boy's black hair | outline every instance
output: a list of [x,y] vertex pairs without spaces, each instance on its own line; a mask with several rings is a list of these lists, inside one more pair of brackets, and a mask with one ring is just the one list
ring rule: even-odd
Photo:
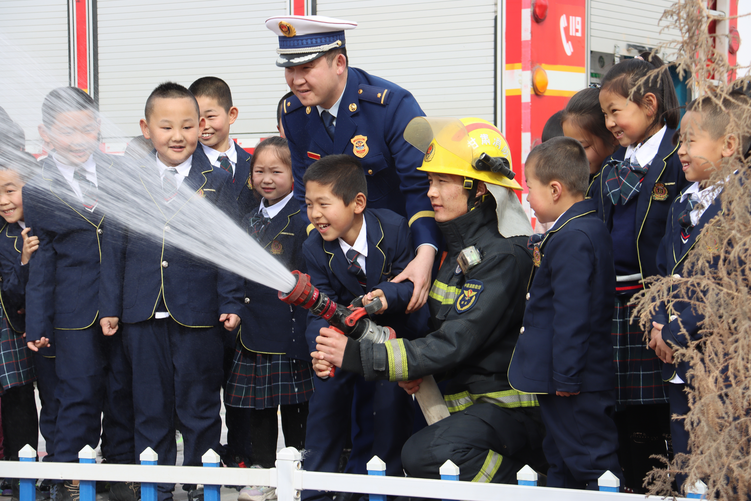
[[40,170],[40,166],[34,156],[24,151],[14,151],[12,152],[0,152],[0,171],[13,171],[17,173],[24,184],[33,178]]
[[25,134],[21,126],[10,120],[5,122],[0,121],[0,149],[6,149],[14,151],[25,151],[25,146],[26,142],[25,138]]
[[541,139],[543,143],[555,137],[563,136],[562,124],[563,120],[562,121],[563,110],[559,110],[559,111],[553,114],[546,122],[543,129]]
[[215,99],[220,106],[228,113],[233,105],[232,97],[230,89],[227,83],[223,80],[217,77],[211,76],[207,76],[198,79],[191,84],[189,88],[190,92],[196,97],[207,97]]
[[184,98],[190,99],[194,104],[197,116],[200,118],[200,109],[194,95],[186,88],[178,83],[170,82],[164,82],[155,88],[149,96],[145,106],[145,118],[148,123],[151,113],[153,112],[154,102],[156,99],[165,98],[173,99]]
[[741,91],[735,90],[724,96],[705,95],[692,101],[686,106],[686,111],[701,113],[701,128],[707,132],[716,140],[728,134],[738,134],[740,152],[745,154],[751,144],[751,133],[748,114],[751,109],[751,100]]
[[266,149],[273,148],[275,154],[282,162],[286,166],[291,169],[291,155],[287,140],[279,136],[272,136],[261,141],[256,147],[250,163],[251,175],[259,154]]
[[281,116],[283,109],[284,101],[290,97],[293,96],[293,92],[289,90],[279,101],[277,107],[277,111],[276,116],[278,126],[281,122]]
[[69,112],[87,111],[97,115],[99,110],[98,105],[91,96],[81,89],[74,87],[60,87],[49,92],[45,98],[42,105],[42,121],[44,126],[48,128],[53,126],[57,119],[59,114]]
[[578,92],[571,98],[562,112],[561,123],[569,120],[575,125],[592,136],[601,139],[605,145],[613,145],[611,152],[615,150],[614,135],[607,129],[599,98],[599,89],[595,88],[587,88]]
[[589,182],[590,166],[584,149],[578,141],[572,138],[561,136],[552,139],[535,147],[528,156],[526,164],[534,163],[534,175],[541,183],[546,185],[553,181],[559,181],[567,190],[577,194],[584,194],[588,188]]
[[313,163],[306,171],[303,178],[303,183],[314,182],[330,187],[333,194],[338,198],[342,200],[345,205],[349,205],[354,200],[358,193],[362,193],[367,197],[367,182],[360,162],[357,158],[344,154],[327,156]]
[[600,91],[606,90],[617,94],[631,100],[638,105],[642,107],[644,96],[648,93],[654,94],[657,102],[657,108],[654,119],[650,127],[664,123],[669,127],[674,129],[678,127],[680,122],[680,114],[679,103],[671,77],[666,68],[660,68],[665,65],[660,58],[652,53],[641,53],[640,58],[626,59],[613,66],[606,74],[602,81]]

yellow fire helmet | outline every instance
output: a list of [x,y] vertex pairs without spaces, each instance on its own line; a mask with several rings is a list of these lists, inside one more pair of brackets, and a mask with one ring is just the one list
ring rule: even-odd
[[468,190],[472,185],[470,178],[517,190],[523,189],[514,178],[511,161],[511,154],[505,138],[495,126],[486,120],[475,118],[456,119],[452,118],[416,117],[407,126],[404,133],[404,139],[425,154],[422,165],[417,169],[422,171],[463,176],[467,178]]

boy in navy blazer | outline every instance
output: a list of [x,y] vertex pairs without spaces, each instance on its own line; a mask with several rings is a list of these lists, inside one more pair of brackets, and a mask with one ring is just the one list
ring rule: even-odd
[[[135,221],[116,234],[120,239],[104,250],[103,281],[107,285],[102,292],[101,323],[105,333],[117,331],[119,322],[124,324],[122,337],[132,365],[134,406],[136,423],[135,443],[138,453],[151,446],[158,454],[159,464],[175,464],[176,454],[174,415],[179,416],[184,443],[184,465],[201,465],[201,456],[210,448],[218,448],[221,429],[219,412],[222,377],[223,338],[221,329],[234,330],[239,324],[243,281],[235,275],[190,256],[175,243],[183,234],[208,232],[195,221],[194,206],[203,197],[236,219],[235,202],[230,191],[231,177],[226,171],[212,167],[203,151],[196,149],[203,124],[196,100],[184,86],[169,82],[157,87],[149,97],[141,124],[143,135],[153,142],[156,154],[131,169],[122,180],[123,189],[130,197],[123,211],[136,209],[140,224],[158,228],[158,236],[145,237],[135,232]],[[159,500],[171,499],[173,484],[158,484]],[[193,487],[188,493],[191,500],[203,494]]]
[[518,391],[537,393],[546,433],[542,448],[549,463],[548,486],[559,487],[598,489],[598,478],[607,470],[618,476],[623,486],[623,475],[617,459],[618,437],[612,415],[615,404],[615,380],[610,333],[615,285],[611,237],[596,213],[596,201],[583,198],[588,186],[589,167],[585,151],[576,140],[559,136],[535,148],[528,157],[525,173],[529,190],[528,201],[542,223],[555,223],[547,233],[530,237],[535,267],[527,299],[523,326],[509,369],[509,382]]
[[[40,134],[55,150],[43,161],[41,174],[24,186],[23,193],[26,222],[39,239],[39,247],[29,262],[29,277],[26,293],[26,334],[29,347],[36,350],[47,345],[50,334],[54,332],[55,368],[58,379],[59,408],[55,434],[55,460],[61,462],[77,462],[80,449],[86,445],[96,448],[99,443],[102,425],[107,438],[103,453],[110,463],[130,463],[134,462],[133,427],[129,368],[125,359],[120,336],[106,337],[99,326],[101,281],[100,274],[102,249],[112,236],[104,218],[121,168],[118,157],[101,154],[98,150],[100,129],[97,105],[89,95],[77,88],[67,87],[52,90],[43,101]],[[78,497],[78,484],[67,481],[57,487],[57,499],[62,500]],[[127,488],[121,493],[129,499],[138,499],[137,487]]]
[[[392,326],[398,332],[410,332],[407,322],[424,313],[425,309],[408,316],[404,314],[413,290],[412,282],[394,283],[387,280],[400,273],[413,257],[409,228],[404,218],[386,209],[366,209],[367,184],[359,160],[347,155],[330,155],[313,164],[304,175],[307,216],[317,231],[310,235],[303,248],[312,284],[339,304],[348,305],[357,297],[367,293],[364,303],[369,303],[369,297],[380,296],[386,312],[376,318],[379,323]],[[340,370],[331,379],[314,378],[315,391],[311,399],[307,427],[305,469],[312,471],[335,471],[345,439],[343,433],[352,415],[353,447],[345,472],[365,474],[367,461],[375,454],[385,461],[388,475],[402,475],[401,450],[412,431],[413,410],[409,396],[393,382],[366,382],[362,376]],[[310,315],[306,335],[310,352],[315,351],[315,340],[321,328],[329,326],[325,320]],[[303,499],[325,498],[326,494],[304,491]]]
[[[737,123],[743,123],[740,116],[747,111],[749,103],[745,96],[733,94],[732,98],[724,97],[719,104],[712,95],[690,102],[680,123],[681,143],[678,152],[687,181],[692,182],[675,200],[670,210],[666,232],[659,249],[656,265],[660,275],[688,278],[682,267],[699,240],[702,228],[713,218],[723,211],[719,195],[723,189],[721,184],[709,185],[709,180],[714,170],[720,168],[723,161],[734,156],[739,149],[745,152],[749,144],[749,137],[740,138],[729,130],[731,116],[735,115]],[[653,319],[649,345],[663,362],[663,379],[669,383],[669,394],[671,415],[684,416],[689,410],[686,388],[690,383],[687,373],[690,365],[685,360],[674,365],[673,352],[675,347],[687,347],[691,341],[697,341],[702,337],[700,330],[704,316],[701,310],[687,301],[675,301],[669,304],[661,303]],[[687,454],[689,436],[682,418],[671,420],[671,432],[674,452]],[[686,476],[677,475],[678,489]]]

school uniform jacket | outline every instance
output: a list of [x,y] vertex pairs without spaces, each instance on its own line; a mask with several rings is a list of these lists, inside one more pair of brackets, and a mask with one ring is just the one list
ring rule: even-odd
[[0,228],[0,280],[2,284],[0,295],[3,311],[10,327],[16,333],[25,333],[25,319],[23,314],[17,312],[25,308],[25,290],[28,279],[29,265],[21,266],[21,255],[23,247],[22,229],[18,223],[6,223]]
[[[393,327],[398,336],[407,336],[407,317],[404,313],[414,290],[412,282],[393,283],[388,281],[399,274],[414,257],[414,253],[408,225],[404,218],[387,209],[365,209],[364,214],[366,223],[368,250],[366,261],[366,292],[377,288],[383,291],[389,306],[386,313],[372,317],[376,323]],[[349,305],[355,298],[364,294],[363,289],[356,277],[348,271],[349,263],[341,249],[338,239],[333,241],[325,241],[317,230],[312,233],[302,246],[312,284],[334,301],[345,306]],[[318,335],[320,328],[329,326],[326,321],[310,313],[306,333],[309,350],[315,351],[315,339]]]
[[508,372],[510,384],[518,390],[531,393],[588,392],[611,390],[615,389],[615,374],[611,333],[615,288],[615,272],[613,260],[613,245],[609,232],[596,213],[596,202],[590,198],[575,204],[562,215],[533,252],[538,265],[534,270],[527,298],[523,325]]
[[[450,380],[444,396],[451,413],[461,411],[477,402],[492,403],[507,408],[538,406],[535,396],[522,394],[510,387],[506,374],[522,322],[525,288],[532,269],[532,260],[524,237],[505,238],[498,233],[495,200],[489,199],[474,210],[451,221],[437,224],[446,239],[447,253],[429,293],[430,323],[431,331],[423,338],[413,340],[395,339],[382,344],[348,341],[345,352],[343,369],[364,374],[366,380],[385,379],[393,381],[413,380],[426,375],[437,374]],[[473,245],[481,252],[482,262],[464,274],[457,265],[457,257],[462,250]]]
[[[278,291],[251,281],[245,280],[245,290],[244,307],[241,315],[240,340],[244,348],[251,351],[265,353],[283,354],[306,361],[310,361],[310,353],[305,338],[307,311],[300,307],[292,307],[278,298]],[[304,243],[307,238],[307,223],[301,218],[299,207],[292,198],[271,221],[265,230],[259,242],[262,247],[291,271],[296,269],[305,274],[307,269],[302,249]],[[257,209],[250,212],[255,215]]]
[[[681,226],[677,221],[688,205],[688,198],[681,203],[680,196],[672,204],[665,234],[660,246],[657,256],[657,265],[658,271],[661,276],[677,275],[679,277],[683,275],[683,265],[690,252],[698,245],[703,245],[700,233],[703,227],[713,218],[723,212],[719,194],[712,204],[703,213],[696,226],[692,228],[688,239],[684,244],[681,235]],[[701,340],[700,323],[704,320],[704,316],[686,301],[674,301],[670,305],[660,304],[653,320],[664,325],[662,332],[662,338],[669,345],[687,347],[690,341]],[[678,375],[683,381],[687,381],[686,375],[689,365],[686,361],[676,364],[663,364],[663,380],[669,381]],[[717,262],[716,258],[713,264],[716,268]]]
[[98,202],[93,211],[86,210],[74,193],[51,157],[44,160],[40,174],[23,188],[23,196],[25,221],[39,239],[39,247],[29,260],[29,277],[26,292],[26,329],[28,341],[35,341],[50,335],[54,329],[65,330],[83,330],[95,325],[99,316],[100,269],[103,244],[108,237],[104,223],[108,194],[114,187],[122,165],[120,160],[116,157],[95,152],[98,193]]
[[291,150],[295,197],[305,213],[303,174],[315,160],[331,154],[346,154],[360,158],[366,176],[368,188],[368,207],[375,209],[390,209],[407,218],[411,229],[415,247],[428,243],[438,247],[439,235],[434,219],[434,212],[427,197],[428,179],[426,173],[415,170],[422,164],[423,154],[404,140],[403,133],[410,120],[424,114],[413,96],[407,91],[390,82],[355,68],[349,68],[347,82],[338,112],[334,141],[330,138],[316,107],[304,107],[295,95],[287,99],[283,105],[282,122]]
[[[184,326],[197,328],[218,326],[220,313],[241,314],[242,279],[230,272],[194,257],[172,244],[179,234],[194,234],[196,239],[211,238],[213,229],[206,221],[185,221],[184,215],[194,210],[191,205],[201,198],[206,198],[236,220],[236,205],[229,187],[232,179],[226,171],[212,167],[201,148],[193,153],[191,171],[182,182],[188,189],[182,186],[175,198],[168,204],[164,202],[161,178],[152,155],[145,159],[122,184],[132,190],[140,189],[135,195],[143,220],[159,229],[162,238],[145,237],[129,229],[127,224],[120,227],[104,251],[103,270],[102,317],[118,317],[125,323],[135,323],[152,319],[162,296],[167,310],[175,321]],[[196,227],[186,226],[191,223]]]
[[[675,197],[689,184],[685,179],[677,152],[679,146],[671,143],[675,130],[667,127],[657,153],[653,159],[645,176],[636,201],[631,203],[636,203],[635,231],[640,272],[643,278],[657,274],[655,259],[664,232],[670,206]],[[612,230],[613,220],[613,205],[606,191],[605,181],[617,166],[607,163],[612,160],[623,160],[627,148],[621,147],[607,159],[603,168],[594,180],[594,185],[591,189],[592,197],[598,204],[598,213],[609,229]]]
[[235,166],[234,177],[230,185],[231,190],[237,204],[238,210],[241,216],[249,212],[258,205],[258,201],[252,188],[250,166],[252,155],[241,147],[236,142],[232,141],[237,154],[237,161]]

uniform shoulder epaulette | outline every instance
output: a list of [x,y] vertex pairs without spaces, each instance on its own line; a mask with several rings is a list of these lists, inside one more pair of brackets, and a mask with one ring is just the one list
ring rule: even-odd
[[283,106],[283,112],[286,114],[290,113],[303,106],[299,99],[293,95],[284,100]]
[[391,97],[392,92],[387,88],[368,85],[359,85],[358,92],[358,97],[361,101],[365,101],[383,105],[387,105]]

